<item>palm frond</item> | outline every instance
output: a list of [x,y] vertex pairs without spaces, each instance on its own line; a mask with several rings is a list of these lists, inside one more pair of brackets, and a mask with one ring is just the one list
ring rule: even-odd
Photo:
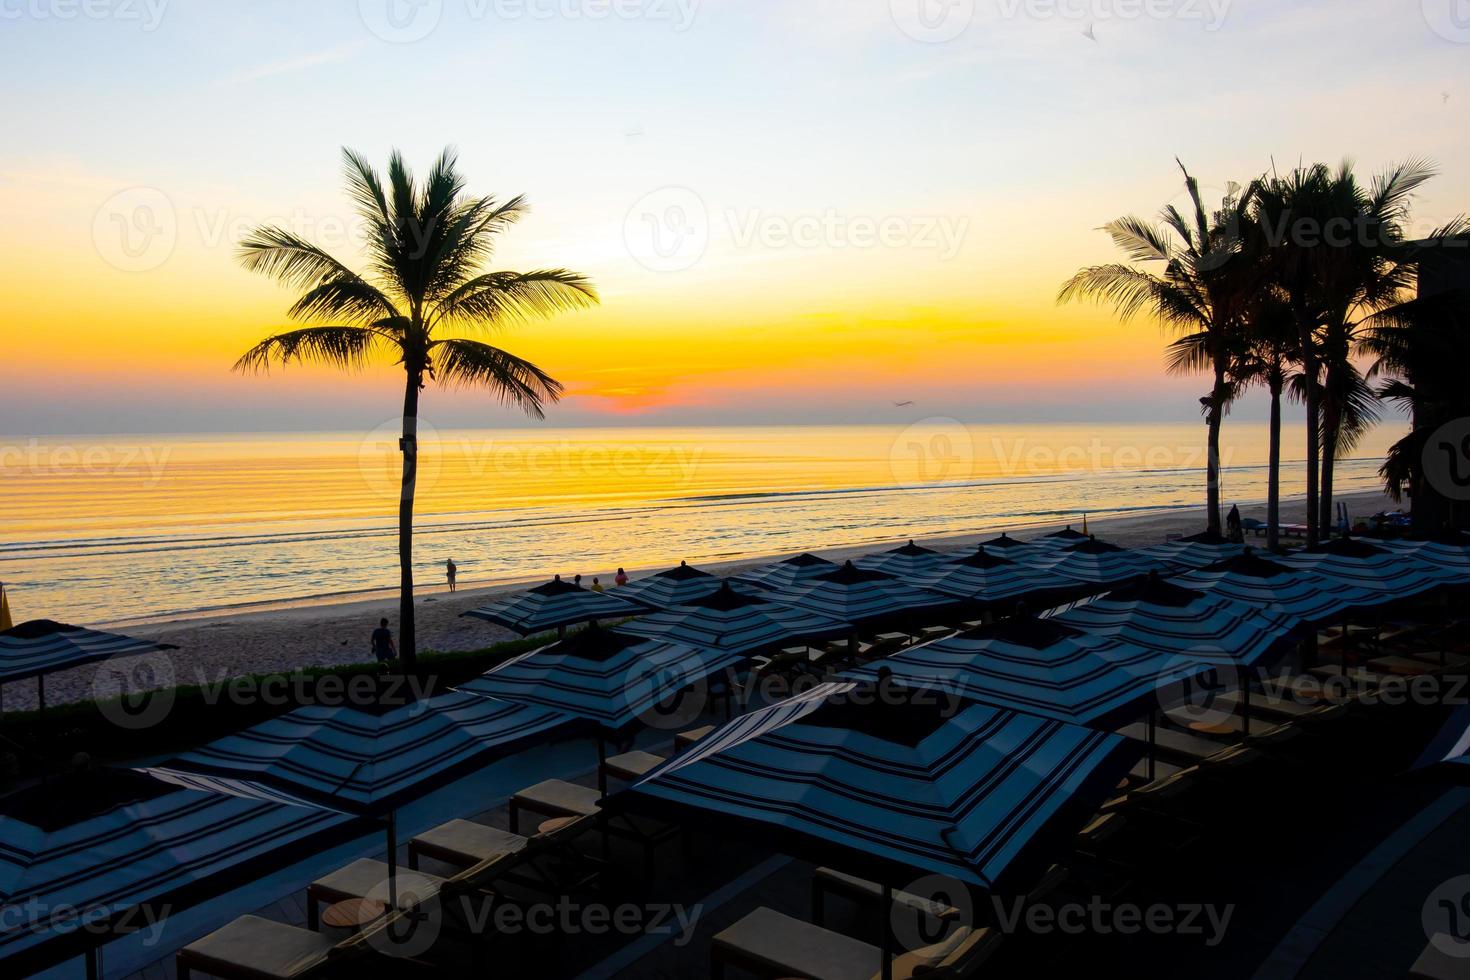
[[473,387],[488,390],[505,405],[519,408],[535,418],[544,418],[544,404],[559,400],[564,390],[561,384],[534,364],[495,347],[472,340],[455,338],[437,341],[430,347],[434,359],[433,376],[442,383],[463,387]]
[[544,317],[593,305],[598,301],[596,290],[586,277],[560,268],[526,273],[498,272],[482,275],[462,284],[439,303],[435,311],[435,320],[490,326],[537,317]]
[[376,330],[359,326],[320,326],[286,332],[270,337],[248,350],[234,365],[234,370],[242,372],[265,372],[273,362],[284,365],[292,361],[321,363],[345,369],[361,369],[376,345],[392,343]]

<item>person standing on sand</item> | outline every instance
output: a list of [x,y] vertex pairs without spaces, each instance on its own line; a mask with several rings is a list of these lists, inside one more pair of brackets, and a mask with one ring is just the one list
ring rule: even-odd
[[376,661],[380,663],[386,663],[396,658],[397,652],[392,632],[388,627],[388,619],[382,617],[379,627],[372,632],[371,645]]
[[1229,541],[1240,544],[1244,540],[1241,516],[1237,505],[1232,505],[1226,520]]
[[451,593],[456,591],[457,566],[451,558],[446,561],[446,570],[448,589]]
[[615,586],[623,586],[627,584],[630,579],[623,568],[619,566],[615,578]]
[[602,586],[598,577],[594,577],[592,582],[591,591],[598,593],[602,593],[605,591],[603,586]]

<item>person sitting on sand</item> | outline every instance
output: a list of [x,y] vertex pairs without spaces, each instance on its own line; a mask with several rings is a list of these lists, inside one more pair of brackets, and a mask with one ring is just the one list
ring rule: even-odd
[[376,660],[380,663],[386,663],[396,658],[397,652],[392,632],[388,627],[388,618],[381,618],[379,627],[373,631],[371,641],[372,649]]
[[593,592],[602,593],[605,591],[603,586],[600,583],[600,579],[594,576],[592,583],[591,589]]
[[623,586],[627,584],[630,579],[623,568],[619,566],[615,578],[615,586]]
[[1232,505],[1226,520],[1229,541],[1241,544],[1244,540],[1241,516],[1237,506]]
[[451,558],[446,561],[446,570],[448,589],[451,593],[456,591],[457,566]]

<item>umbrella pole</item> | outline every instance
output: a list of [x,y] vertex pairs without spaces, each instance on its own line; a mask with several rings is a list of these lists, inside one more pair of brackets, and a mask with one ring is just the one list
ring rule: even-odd
[[1156,713],[1151,709],[1148,714],[1147,729],[1149,746],[1148,763],[1148,782],[1153,782],[1155,778],[1156,740]]
[[882,913],[880,954],[881,958],[881,980],[892,980],[893,973],[892,954],[892,888],[885,878],[882,890]]
[[605,797],[607,793],[607,778],[604,764],[606,759],[606,748],[603,736],[599,731],[596,738],[598,761],[597,781],[600,794]]
[[397,848],[396,835],[396,811],[388,814],[386,825],[388,877],[389,905],[389,912],[397,908],[396,872],[397,868],[396,853]]
[[1242,688],[1242,717],[1244,737],[1249,740],[1251,733],[1251,679],[1247,673]]
[[38,704],[38,713],[44,712],[45,708],[45,688],[44,675],[37,675]]
[[101,953],[99,947],[93,947],[86,952],[85,960],[86,976],[88,980],[100,980],[101,976]]

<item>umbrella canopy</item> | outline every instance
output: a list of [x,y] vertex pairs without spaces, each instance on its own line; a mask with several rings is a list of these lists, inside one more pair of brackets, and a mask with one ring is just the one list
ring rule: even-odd
[[921,546],[910,540],[906,545],[883,552],[862,557],[855,562],[857,567],[881,572],[900,578],[910,578],[927,571],[955,556]]
[[1425,539],[1372,539],[1372,544],[1389,551],[1408,555],[1456,574],[1455,582],[1470,583],[1470,536],[1458,531],[1453,531]]
[[54,672],[105,660],[118,656],[176,649],[172,645],[45,620],[33,620],[0,632],[0,683],[45,675]]
[[674,606],[683,605],[705,598],[718,591],[725,582],[720,577],[681,562],[679,566],[636,580],[617,588],[617,595],[652,609],[667,609]]
[[1069,525],[1062,530],[1042,535],[1036,539],[1036,544],[1048,547],[1065,547],[1081,543],[1090,539],[1090,535],[1074,530],[1073,526]]
[[1069,626],[1120,639],[1136,646],[1181,658],[1222,665],[1252,666],[1284,650],[1295,637],[1298,622],[1292,617],[1263,610],[1171,583],[1152,575],[1060,614],[1055,620]]
[[1437,768],[1462,780],[1470,776],[1470,705],[1464,705],[1457,709],[1414,765],[1413,769]]
[[608,732],[622,732],[649,716],[660,702],[716,672],[740,662],[740,655],[696,648],[660,639],[647,639],[592,627],[565,640],[511,659],[473,680],[459,686],[458,690],[511,702],[534,705],[592,721]]
[[1139,549],[1140,553],[1178,569],[1192,569],[1204,567],[1242,554],[1246,549],[1245,544],[1232,542],[1220,535],[1205,532],[1160,545]]
[[1354,539],[1338,539],[1282,557],[1281,563],[1294,568],[1307,569],[1367,592],[1379,595],[1385,601],[1413,596],[1454,582],[1457,577],[1454,572],[1409,554],[1394,551]]
[[314,805],[362,815],[381,815],[394,810],[495,756],[511,753],[573,722],[567,715],[537,707],[498,701],[462,692],[453,692],[375,712],[355,707],[306,706],[185,753],[147,772],[227,794],[276,799],[284,792]]
[[837,571],[817,578],[803,586],[775,593],[780,600],[794,606],[857,626],[870,624],[921,610],[930,610],[956,603],[953,597],[911,586],[887,574],[857,567],[850,561]]
[[1066,581],[1028,565],[991,554],[982,546],[973,554],[938,565],[913,577],[916,585],[983,605],[1014,604],[1025,597],[1044,602],[1060,601],[1076,593],[1076,583]]
[[1036,567],[1069,579],[1095,586],[1107,586],[1118,585],[1145,574],[1166,568],[1163,563],[1146,555],[1093,539],[1088,539],[1077,543],[1061,545],[1028,560]]
[[997,537],[981,542],[980,546],[990,553],[1013,560],[1021,560],[1026,556],[1044,552],[1048,546],[1013,538],[1003,533]]
[[103,769],[70,774],[0,800],[0,960],[7,975],[24,976],[112,937],[77,928],[81,921],[118,921],[140,906],[176,911],[257,879],[357,830],[356,822],[342,814],[194,791],[129,770]]
[[850,632],[851,624],[819,613],[778,602],[771,596],[740,593],[726,585],[714,594],[694,603],[636,619],[619,627],[618,632],[660,641],[677,643],[702,651],[747,657],[788,644],[830,638]]
[[836,571],[839,567],[836,563],[809,553],[803,553],[734,576],[734,580],[764,589],[777,590],[791,588],[803,584],[816,577]]
[[1038,870],[1050,845],[1080,828],[1135,759],[1139,750],[1116,736],[1033,716],[973,704],[950,716],[899,689],[879,692],[866,684],[824,683],[799,696],[735,719],[603,804],[610,809],[642,811],[723,824],[793,853],[870,873],[878,881],[901,882],[914,873],[941,873],[983,888]]
[[644,612],[645,608],[619,595],[595,592],[565,581],[558,575],[552,581],[525,592],[505,597],[486,606],[466,612],[464,616],[486,620],[506,627],[522,635],[529,635],[601,619],[622,619]]
[[1309,570],[1295,568],[1262,557],[1248,549],[1243,555],[1176,576],[1170,580],[1180,586],[1290,617],[1307,624],[1326,622],[1355,607],[1374,604],[1382,598]]
[[1212,665],[1137,647],[1115,638],[1093,634],[1053,621],[1022,617],[1002,621],[898,652],[844,675],[876,680],[886,673],[906,687],[935,691],[972,701],[1081,725],[1108,727],[1137,717],[1158,706],[1168,687],[1212,672]]

